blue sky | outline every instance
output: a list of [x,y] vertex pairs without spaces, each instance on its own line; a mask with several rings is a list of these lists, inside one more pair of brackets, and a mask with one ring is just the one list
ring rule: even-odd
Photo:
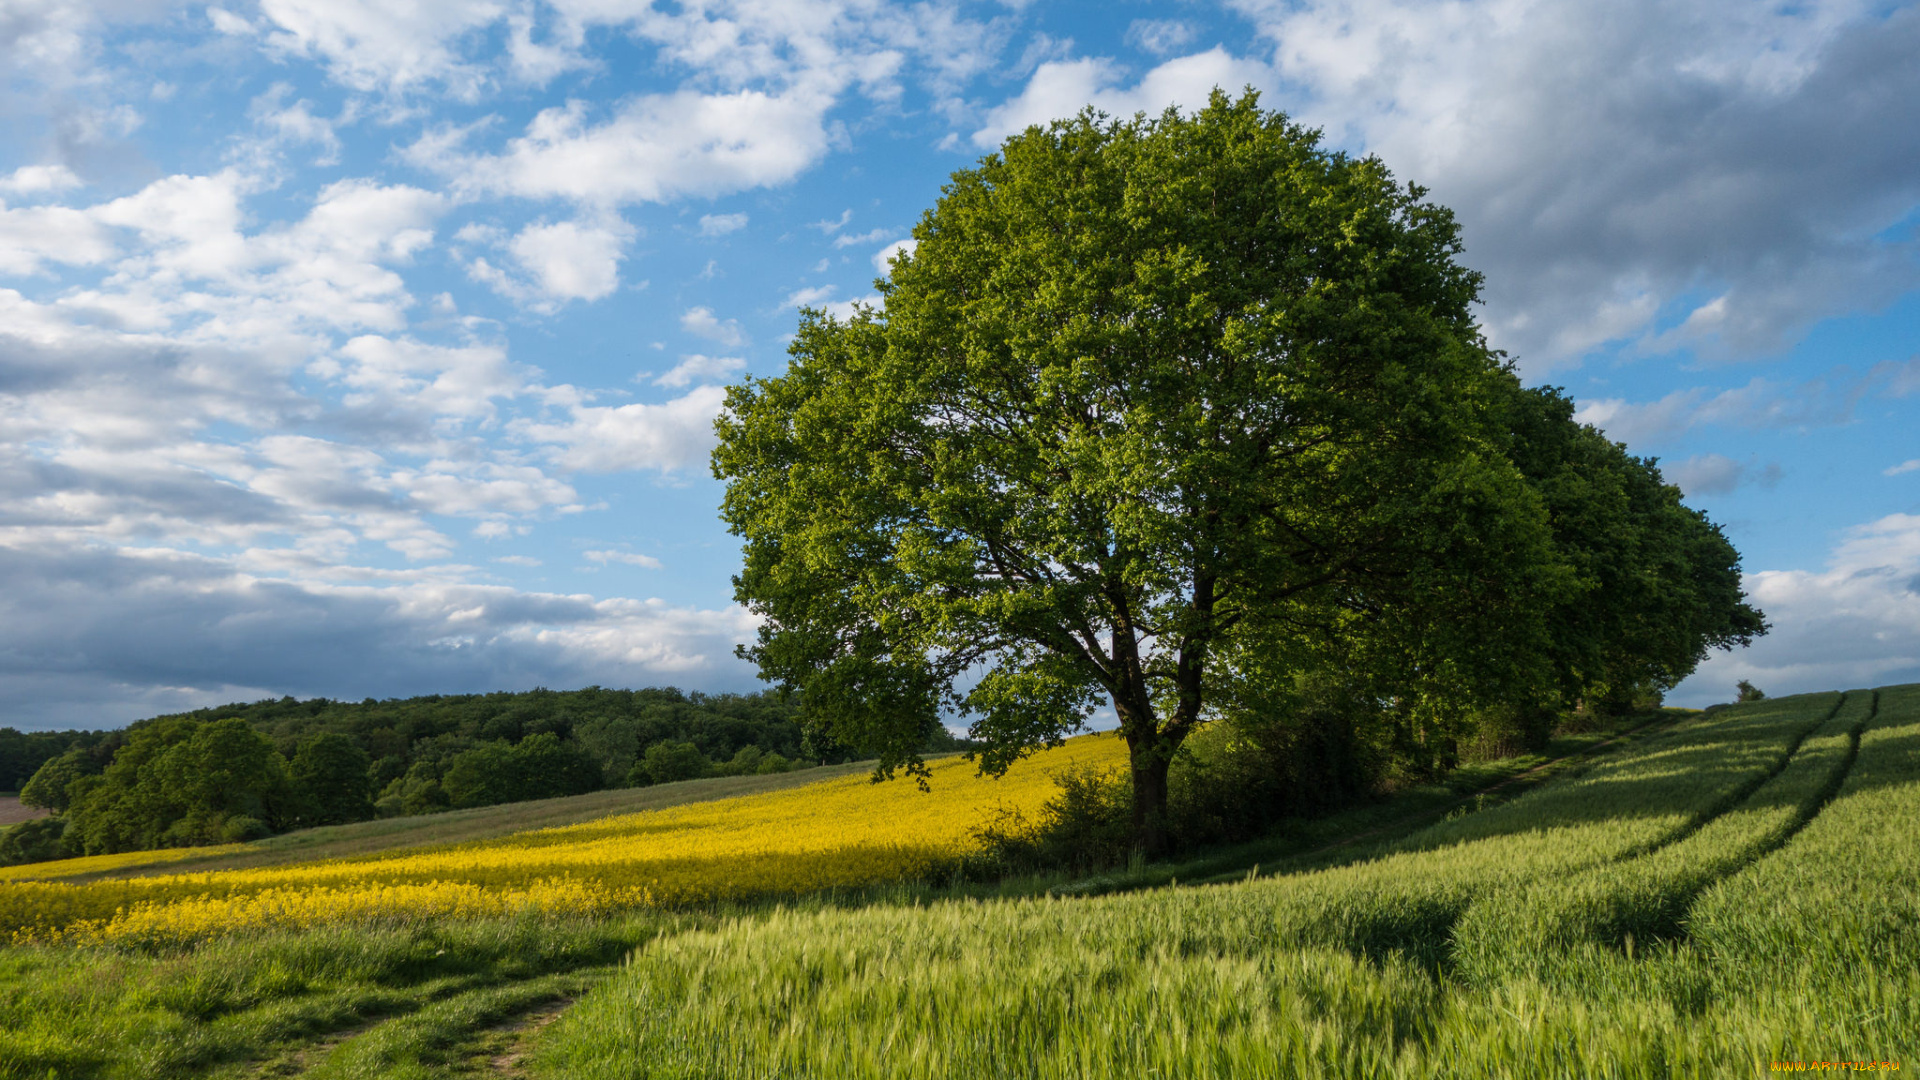
[[1531,381],[1566,386],[1589,421],[1648,455],[1733,537],[1776,632],[1752,650],[1713,658],[1671,701],[1721,701],[1741,676],[1775,692],[1920,679],[1920,122],[1920,11],[1877,3],[1318,0],[1151,4],[298,0],[212,6],[148,0],[11,0],[0,8],[0,478],[0,724],[108,726],[166,710],[280,694],[350,698],[601,683],[731,690],[759,685],[731,650],[753,623],[730,599],[738,548],[716,521],[710,425],[728,380],[780,372],[799,304],[846,305],[862,297],[946,178],[1019,128],[1095,105],[1117,116],[1201,102],[1210,88],[1250,86],[1343,149],[1375,155],[1459,213],[1468,263],[1488,275],[1483,322]]

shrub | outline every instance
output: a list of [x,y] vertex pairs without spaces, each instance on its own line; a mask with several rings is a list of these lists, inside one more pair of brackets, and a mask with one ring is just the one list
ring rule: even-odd
[[0,865],[13,865],[66,858],[76,854],[67,848],[63,840],[66,823],[62,817],[48,817],[28,821],[0,831]]

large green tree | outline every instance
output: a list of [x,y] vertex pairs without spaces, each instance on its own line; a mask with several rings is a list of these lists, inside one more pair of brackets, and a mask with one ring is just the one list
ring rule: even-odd
[[802,692],[808,723],[894,767],[918,770],[925,733],[947,708],[969,716],[989,772],[1076,729],[1101,703],[1111,703],[1130,751],[1137,847],[1162,850],[1168,764],[1184,738],[1249,685],[1247,670],[1293,655],[1310,664],[1335,642],[1424,685],[1486,700],[1538,685],[1548,662],[1546,615],[1575,585],[1539,494],[1507,454],[1516,379],[1485,343],[1471,313],[1480,278],[1460,265],[1453,218],[1376,161],[1330,152],[1286,117],[1218,93],[1199,113],[1115,121],[1093,114],[1022,133],[950,182],[880,286],[885,306],[843,320],[805,312],[784,375],[734,388],[719,423],[713,469],[728,484],[722,515],[745,543],[736,595],[765,620],[749,655],[765,677]]

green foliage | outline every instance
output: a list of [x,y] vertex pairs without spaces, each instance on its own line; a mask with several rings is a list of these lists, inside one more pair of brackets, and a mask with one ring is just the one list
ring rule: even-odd
[[550,731],[529,736],[516,744],[497,742],[484,744],[454,757],[440,783],[452,806],[462,808],[533,799],[581,794],[602,787],[602,773],[597,763],[578,744],[564,744]]
[[[701,761],[719,760],[719,775],[783,772],[793,760],[843,762],[848,750],[823,735],[808,736],[798,721],[798,706],[776,694],[686,694],[672,688],[625,691],[590,687],[581,691],[425,697],[353,703],[285,698],[153,718],[117,732],[26,736],[0,728],[0,754],[34,763],[22,799],[73,817],[65,842],[74,852],[97,853],[253,839],[294,828],[580,794],[613,784],[649,782],[642,760],[650,745],[690,746]],[[925,743],[929,750],[967,748],[936,726]]]
[[260,834],[283,829],[295,822],[299,808],[286,763],[270,741],[238,717],[205,722],[183,717],[135,728],[100,777],[84,777],[68,785],[70,823],[65,839],[69,847],[91,854],[221,842],[235,832]]
[[341,824],[374,817],[369,758],[366,752],[345,735],[335,732],[322,732],[303,741],[292,759],[289,771],[300,801],[300,824],[305,825]]
[[711,764],[697,746],[689,742],[670,743],[662,742],[649,747],[642,761],[636,764],[629,781],[638,785],[667,783],[698,778],[708,774]]
[[451,799],[442,788],[436,763],[424,760],[415,762],[402,776],[396,778],[385,787],[376,803],[376,812],[387,817],[435,813],[451,808]]
[[1518,391],[1509,403],[1510,453],[1547,508],[1557,549],[1575,572],[1576,582],[1550,613],[1548,642],[1557,691],[1568,705],[1580,700],[1617,715],[1642,706],[1689,675],[1711,649],[1748,645],[1767,628],[1761,613],[1746,602],[1740,587],[1740,557],[1716,524],[1681,503],[1680,489],[1665,483],[1654,461],[1633,456],[1592,427],[1573,422],[1575,403],[1551,387]]
[[1763,700],[1767,697],[1764,692],[1747,680],[1742,679],[1737,682],[1737,702],[1744,703]]
[[48,759],[35,771],[20,792],[21,801],[26,805],[58,812],[65,812],[71,804],[70,785],[81,777],[97,774],[100,770],[92,755],[82,748],[74,748],[56,757]]
[[47,817],[20,823],[0,831],[0,866],[46,861],[69,857],[72,853],[62,840],[67,821],[59,817]]
[[105,738],[104,733],[73,731],[47,732],[22,732],[10,727],[0,727],[0,791],[19,791],[46,762],[59,757],[70,750],[92,748]]

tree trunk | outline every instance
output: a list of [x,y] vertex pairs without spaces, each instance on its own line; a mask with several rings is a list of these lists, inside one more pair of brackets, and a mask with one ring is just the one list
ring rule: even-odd
[[1167,828],[1168,775],[1173,748],[1154,735],[1137,738],[1129,735],[1132,778],[1132,809],[1133,845],[1135,852],[1148,860],[1162,857],[1168,852],[1170,839]]

